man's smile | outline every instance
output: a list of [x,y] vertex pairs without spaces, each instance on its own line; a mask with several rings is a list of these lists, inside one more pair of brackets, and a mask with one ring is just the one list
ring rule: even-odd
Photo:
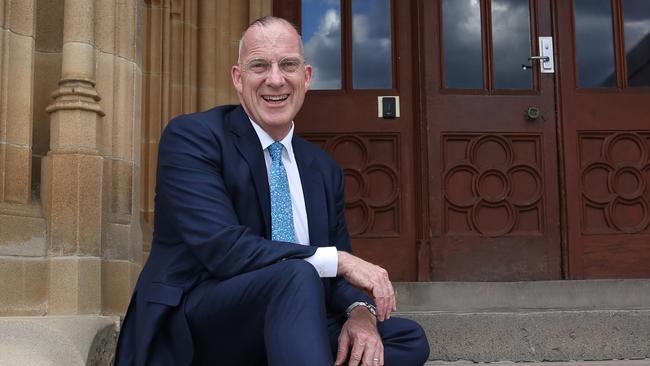
[[289,95],[290,94],[282,94],[280,95],[262,95],[262,97],[266,102],[273,103],[280,103],[288,99]]

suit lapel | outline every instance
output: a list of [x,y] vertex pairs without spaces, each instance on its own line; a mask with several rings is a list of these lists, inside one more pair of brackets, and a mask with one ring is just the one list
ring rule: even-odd
[[269,185],[262,147],[258,137],[254,130],[248,117],[240,105],[230,115],[227,121],[229,130],[235,135],[234,144],[237,149],[243,157],[250,169],[256,189],[261,212],[263,216],[266,230],[266,237],[271,238]]
[[292,143],[296,160],[298,166],[306,209],[308,219],[310,243],[316,246],[323,246],[332,245],[329,242],[329,235],[327,227],[327,209],[325,193],[321,173],[312,165],[313,159],[306,146],[307,142],[294,134]]

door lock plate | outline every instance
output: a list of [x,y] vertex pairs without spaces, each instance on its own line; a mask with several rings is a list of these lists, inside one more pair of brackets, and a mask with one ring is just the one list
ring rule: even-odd
[[541,73],[554,73],[554,60],[553,41],[553,37],[539,37],[539,48],[541,63],[541,68],[540,66]]

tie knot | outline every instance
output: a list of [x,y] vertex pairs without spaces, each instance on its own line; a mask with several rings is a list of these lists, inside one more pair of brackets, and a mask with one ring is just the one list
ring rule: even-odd
[[278,141],[276,141],[268,147],[268,150],[270,154],[272,161],[281,161],[281,155],[283,147],[283,145]]

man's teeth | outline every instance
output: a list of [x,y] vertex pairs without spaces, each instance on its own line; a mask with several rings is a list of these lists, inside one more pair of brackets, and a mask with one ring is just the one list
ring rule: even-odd
[[267,101],[277,102],[278,101],[282,101],[288,98],[288,95],[284,94],[286,95],[271,95],[263,96],[263,99]]

